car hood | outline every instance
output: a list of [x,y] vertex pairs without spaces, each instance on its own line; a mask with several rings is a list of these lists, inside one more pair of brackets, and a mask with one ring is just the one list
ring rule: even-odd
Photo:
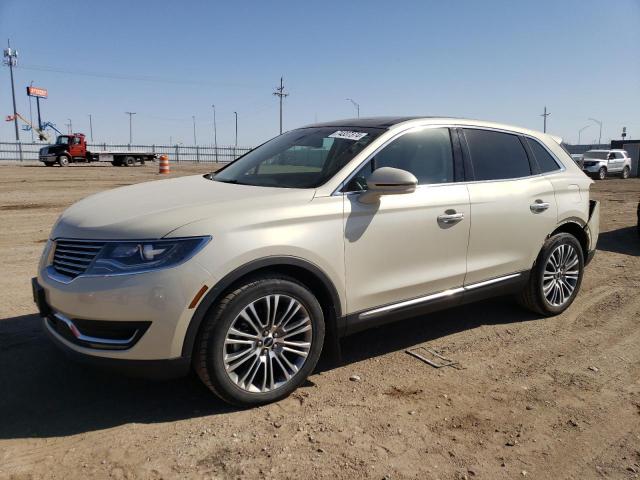
[[237,218],[247,211],[310,202],[315,192],[311,189],[289,189],[232,184],[213,181],[200,175],[143,183],[102,192],[88,197],[71,206],[60,217],[52,229],[51,238],[106,239],[162,238],[179,227],[205,219],[232,214]]

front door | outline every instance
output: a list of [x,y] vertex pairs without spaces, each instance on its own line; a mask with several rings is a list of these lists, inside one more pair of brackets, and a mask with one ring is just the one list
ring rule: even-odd
[[[349,313],[359,312],[416,298],[462,286],[466,270],[466,258],[470,221],[469,199],[466,184],[455,183],[450,131],[446,128],[422,128],[410,131],[393,140],[374,155],[358,172],[346,187],[344,221],[347,306]],[[366,186],[366,179],[372,171],[383,166],[399,168],[409,171],[417,177],[419,184],[414,193],[382,196],[378,204],[365,204],[358,201],[359,191]]]
[[82,146],[80,137],[77,137],[77,136],[72,138],[69,148],[69,152],[72,157],[80,157],[84,156],[84,152]]

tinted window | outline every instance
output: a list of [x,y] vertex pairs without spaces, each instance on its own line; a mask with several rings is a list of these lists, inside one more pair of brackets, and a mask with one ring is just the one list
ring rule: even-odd
[[372,161],[366,164],[354,178],[346,191],[362,190],[366,188],[366,180],[375,168],[388,167],[399,168],[410,172],[416,176],[419,184],[432,184],[453,182],[453,158],[450,135],[447,128],[430,128],[405,134],[393,141],[376,154]]
[[615,157],[616,159],[620,159],[624,158],[623,154],[620,152],[614,152]]
[[487,130],[464,129],[465,136],[469,147],[471,159],[473,165],[475,180],[492,180],[524,177],[531,174],[530,166],[526,152],[518,136],[510,134]]
[[527,137],[527,141],[534,155],[541,172],[542,173],[551,172],[560,169],[557,163],[545,148],[537,141]]

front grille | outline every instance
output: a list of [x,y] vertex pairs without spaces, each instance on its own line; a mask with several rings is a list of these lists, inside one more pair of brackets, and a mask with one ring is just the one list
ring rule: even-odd
[[85,272],[94,259],[105,245],[104,242],[69,240],[62,240],[56,240],[56,244],[53,261],[53,266],[57,273],[73,278]]

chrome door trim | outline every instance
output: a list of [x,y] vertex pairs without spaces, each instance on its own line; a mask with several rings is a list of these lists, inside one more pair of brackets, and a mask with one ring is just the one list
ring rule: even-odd
[[407,307],[417,305],[426,304],[431,302],[437,300],[453,296],[464,292],[491,285],[516,278],[522,275],[522,272],[515,273],[464,286],[446,290],[441,292],[395,303],[362,312],[358,315],[358,319],[364,319],[373,318],[383,314],[389,313]]
[[434,294],[416,298],[389,305],[360,313],[358,318],[362,319],[374,317],[382,314],[387,313],[406,307],[430,302],[439,299],[449,297],[456,294],[461,293],[465,290],[463,287],[456,288],[447,290]]

